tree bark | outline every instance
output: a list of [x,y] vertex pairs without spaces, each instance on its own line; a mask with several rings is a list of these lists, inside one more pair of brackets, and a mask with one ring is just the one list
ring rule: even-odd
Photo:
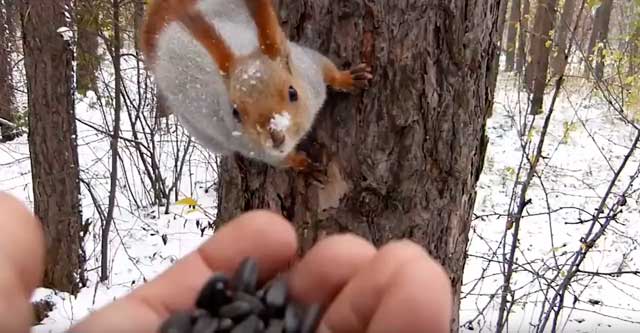
[[530,43],[528,55],[530,60],[527,65],[525,78],[526,77],[529,84],[528,88],[532,94],[530,110],[530,114],[538,114],[542,113],[543,101],[547,80],[547,76],[551,46],[550,33],[553,28],[556,11],[557,0],[539,0],[535,18],[533,32],[530,38]]
[[524,72],[525,65],[527,62],[526,58],[527,56],[526,47],[530,30],[529,23],[530,4],[530,0],[522,0],[522,9],[520,23],[518,33],[518,45],[516,59],[516,72],[522,75]]
[[76,83],[78,92],[83,95],[89,90],[97,91],[97,73],[101,60],[98,53],[99,42],[97,32],[100,30],[99,7],[96,0],[76,0],[77,8],[77,19],[78,33],[77,42]]
[[[408,238],[421,244],[444,265],[450,275],[456,298],[453,314],[457,313],[471,215],[476,194],[475,185],[482,169],[487,141],[484,133],[487,116],[492,108],[495,83],[494,60],[498,53],[498,16],[500,1],[472,0],[454,0],[449,8],[438,1],[379,1],[281,0],[280,12],[289,36],[294,40],[328,54],[344,69],[362,61],[372,64],[375,78],[370,89],[357,96],[331,93],[308,140],[301,145],[314,158],[326,165],[327,179],[322,187],[301,174],[276,170],[265,165],[239,157],[225,157],[221,163],[218,221],[224,223],[241,212],[256,208],[266,208],[281,213],[296,226],[303,253],[323,236],[339,232],[352,232],[362,236],[379,246],[393,239]],[[458,323],[456,318],[451,327],[457,332]]]
[[629,64],[627,72],[628,77],[632,77],[638,73],[638,67],[640,64],[640,21],[635,23],[636,26],[632,35],[629,41],[630,45],[629,46]]
[[5,20],[6,27],[9,32],[10,39],[8,45],[12,52],[18,52],[17,43],[18,31],[16,21],[18,18],[18,13],[16,7],[16,0],[3,0],[6,15]]
[[[3,0],[2,4],[5,10],[0,10],[0,118],[10,123],[15,124],[15,96],[13,83],[12,62],[11,58],[13,51],[12,39],[15,39],[15,28],[13,6],[9,4],[13,0]],[[20,133],[19,129],[5,123],[0,123],[0,142],[8,142],[14,140]]]
[[613,5],[612,4],[613,0],[603,0],[600,5],[596,10],[593,22],[593,29],[591,33],[587,54],[587,60],[585,68],[585,76],[590,76],[592,67],[594,77],[598,80],[602,79],[604,70],[604,49],[606,46],[608,36],[610,19]]
[[515,65],[516,43],[516,37],[518,33],[518,27],[521,20],[521,6],[522,8],[521,0],[512,0],[511,8],[507,31],[506,48],[506,52],[505,71],[510,72],[514,70]]
[[141,48],[140,46],[141,38],[140,33],[144,18],[145,8],[144,9],[145,0],[134,0],[133,7],[134,5],[134,13],[133,11],[134,19],[133,19],[135,38],[134,43],[136,51],[140,52]]
[[83,266],[85,262],[82,244],[82,222],[81,215],[79,174],[72,75],[73,52],[68,41],[64,37],[65,33],[58,32],[59,28],[69,26],[65,19],[65,3],[61,0],[22,0],[20,4],[27,82],[29,114],[29,143],[33,182],[34,206],[35,213],[43,224],[46,241],[46,261],[43,286],[75,294],[85,282]]
[[112,23],[113,39],[111,42],[112,48],[114,76],[114,118],[113,131],[110,144],[111,152],[110,187],[106,217],[102,228],[101,247],[101,271],[100,280],[104,282],[108,280],[109,274],[108,266],[109,252],[109,238],[111,227],[113,223],[118,177],[119,149],[118,144],[120,136],[121,123],[120,125],[122,104],[121,97],[122,78],[121,67],[121,43],[120,12],[120,0],[112,0]]
[[555,40],[556,52],[552,55],[551,65],[554,75],[558,76],[563,73],[567,64],[568,56],[566,53],[567,45],[567,39],[571,31],[575,17],[576,5],[575,0],[564,0],[564,3],[561,15],[560,14],[556,28]]

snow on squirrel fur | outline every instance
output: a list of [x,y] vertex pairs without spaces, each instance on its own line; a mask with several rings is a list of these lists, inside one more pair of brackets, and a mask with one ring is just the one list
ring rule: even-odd
[[171,111],[192,136],[210,151],[223,154],[237,153],[277,166],[305,169],[310,162],[296,151],[296,145],[309,131],[326,97],[326,85],[342,91],[354,91],[358,88],[366,88],[371,77],[370,68],[363,64],[346,71],[338,70],[330,60],[316,51],[289,41],[281,29],[270,0],[156,0],[151,3],[142,32],[145,58]]

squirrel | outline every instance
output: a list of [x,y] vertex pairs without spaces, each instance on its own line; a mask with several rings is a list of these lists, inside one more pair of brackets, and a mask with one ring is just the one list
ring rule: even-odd
[[333,62],[321,53],[288,40],[281,27],[271,0],[153,0],[149,6],[141,31],[141,43],[145,61],[170,109],[189,134],[211,151],[224,155],[238,153],[253,160],[259,160],[276,167],[291,168],[301,171],[310,169],[313,163],[295,146],[306,136],[326,98],[328,86],[338,91],[351,92],[368,88],[372,76],[370,67],[363,63],[346,70],[339,70]]

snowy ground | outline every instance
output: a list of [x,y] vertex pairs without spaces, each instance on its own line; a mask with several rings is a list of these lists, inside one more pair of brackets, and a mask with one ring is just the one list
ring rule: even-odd
[[[635,133],[628,125],[624,125],[594,92],[581,86],[581,82],[568,82],[567,89],[570,93],[561,95],[544,150],[545,159],[541,170],[544,187],[548,194],[549,208],[540,181],[535,182],[528,195],[532,202],[525,211],[525,215],[543,214],[523,219],[517,261],[520,266],[514,276],[512,287],[518,300],[513,308],[508,331],[532,331],[532,324],[537,324],[545,283],[534,275],[556,265],[555,260],[562,263],[576,250],[580,248],[580,239],[587,231],[589,224],[567,225],[588,216],[583,213],[595,211],[616,169],[632,144]],[[482,217],[474,221],[470,235],[469,258],[466,265],[461,310],[461,323],[472,320],[475,331],[495,331],[499,298],[491,298],[502,284],[503,250],[501,243],[507,218],[494,215],[507,213],[515,175],[522,155],[517,131],[512,120],[518,118],[519,107],[526,113],[526,104],[518,106],[518,99],[525,101],[513,88],[513,80],[503,75],[499,84],[494,115],[488,124],[488,134],[491,140],[483,175],[479,182],[475,214]],[[640,300],[639,277],[635,275],[624,275],[620,278],[579,276],[579,282],[574,285],[565,305],[575,310],[565,312],[560,323],[562,330],[570,332],[640,331]],[[640,223],[638,184],[635,193],[623,213],[597,245],[581,268],[587,271],[610,272],[637,270],[639,257],[637,240],[640,233]],[[620,181],[625,186],[629,177],[638,167],[640,156],[636,153]],[[538,136],[543,121],[542,116],[536,122]],[[556,272],[552,270],[544,276],[550,277]],[[558,211],[548,215],[543,213],[550,211]]]
[[[94,224],[86,243],[90,284],[76,297],[43,289],[37,291],[34,299],[50,299],[57,305],[42,325],[34,328],[32,332],[60,332],[90,312],[117,298],[166,269],[172,262],[190,252],[212,233],[211,229],[200,231],[211,220],[203,212],[214,214],[215,193],[205,191],[212,183],[212,170],[206,154],[196,148],[185,171],[186,180],[181,183],[181,197],[192,197],[205,207],[194,212],[185,206],[172,206],[169,214],[163,214],[163,208],[150,207],[139,211],[129,199],[131,193],[138,193],[144,184],[136,175],[136,164],[128,160],[131,156],[124,153],[122,165],[128,180],[121,190],[116,211],[116,226],[111,233],[111,277],[107,284],[98,283],[98,223]],[[562,95],[545,150],[546,159],[542,176],[552,210],[568,207],[576,207],[593,212],[613,172],[603,156],[609,158],[614,169],[632,141],[631,131],[613,116],[611,111],[587,89],[568,83],[570,94]],[[498,298],[490,300],[502,282],[501,265],[502,249],[499,244],[504,234],[505,218],[493,215],[506,213],[520,156],[519,137],[511,115],[517,115],[518,97],[512,79],[502,76],[499,84],[494,115],[489,124],[490,143],[483,175],[478,186],[476,215],[483,216],[473,223],[464,283],[461,322],[472,320],[475,331],[490,331],[495,324]],[[572,290],[581,295],[564,327],[565,331],[605,331],[640,330],[640,290],[636,286],[638,276],[626,275],[616,279],[610,277],[582,278]],[[544,214],[524,219],[520,239],[519,263],[533,271],[538,271],[556,257],[561,260],[578,247],[580,237],[585,231],[586,225],[565,225],[581,218],[580,210],[562,209],[550,216]],[[611,272],[624,265],[624,270],[636,270],[639,257],[637,250],[639,232],[639,195],[637,191],[619,220],[604,237],[585,264],[584,270]],[[93,129],[79,123],[79,153],[84,177],[95,187],[101,201],[105,204],[109,184],[108,141]],[[0,189],[18,196],[28,204],[32,204],[30,169],[26,136],[12,143],[0,145]],[[509,331],[531,331],[530,323],[536,323],[538,314],[535,310],[542,300],[540,280],[524,270],[514,274],[514,288],[520,299],[512,311]],[[534,214],[549,211],[540,182],[535,182],[529,194],[533,202],[525,213]],[[79,102],[77,116],[87,122],[104,123],[90,98]],[[83,217],[98,222],[96,210],[87,190],[83,187]],[[171,144],[158,145],[171,156]],[[636,154],[630,167],[635,169],[639,160]],[[589,304],[589,299],[600,301],[598,305]],[[170,164],[164,167],[170,175]],[[620,180],[628,181],[628,174]]]
[[[163,271],[179,258],[192,251],[214,231],[208,226],[215,211],[215,192],[207,190],[213,183],[211,157],[195,148],[183,170],[184,179],[180,186],[180,198],[194,198],[200,206],[196,211],[180,204],[171,206],[169,214],[164,214],[164,207],[149,207],[139,210],[131,201],[132,193],[143,199],[143,182],[136,171],[137,165],[128,150],[123,149],[120,175],[114,226],[110,235],[110,260],[111,274],[108,283],[96,283],[99,279],[99,217],[86,186],[82,186],[83,219],[93,221],[90,234],[85,241],[85,247],[88,258],[88,285],[76,297],[46,289],[38,289],[32,300],[47,299],[55,303],[55,308],[42,325],[33,328],[32,332],[62,332],[75,322],[94,310],[125,294]],[[86,98],[79,102],[76,116],[82,121],[78,123],[78,140],[81,175],[93,188],[101,204],[106,208],[109,186],[109,142],[104,135],[83,124],[87,123],[94,127],[103,125],[104,121],[94,98]],[[8,192],[20,198],[29,206],[33,205],[27,138],[24,136],[13,142],[0,145],[0,163],[2,170],[0,177],[0,190]],[[165,176],[171,176],[173,146],[168,136],[158,140],[158,148],[165,151],[160,159]],[[127,122],[123,120],[123,136],[130,137]]]

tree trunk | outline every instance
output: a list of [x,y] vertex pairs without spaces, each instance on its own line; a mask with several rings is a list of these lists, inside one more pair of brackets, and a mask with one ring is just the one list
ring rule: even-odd
[[518,45],[516,59],[516,70],[520,75],[524,74],[524,68],[527,61],[526,59],[527,55],[526,51],[527,49],[526,47],[530,30],[529,25],[530,0],[522,0],[522,10],[519,28],[518,33]]
[[628,77],[632,77],[638,73],[638,67],[640,64],[640,21],[635,23],[636,26],[632,35],[629,41],[630,44],[629,49],[629,64],[627,73]]
[[563,73],[567,64],[568,56],[566,53],[567,45],[567,39],[573,27],[573,23],[575,16],[576,5],[575,0],[564,0],[563,8],[556,27],[555,41],[556,51],[553,55],[551,62],[551,65],[554,75],[558,76]]
[[18,13],[16,7],[16,0],[3,0],[6,16],[5,21],[6,27],[9,32],[10,39],[8,45],[12,52],[18,52],[17,42],[18,32],[16,21],[18,18]]
[[[16,24],[12,23],[14,14],[10,9],[12,8],[5,2],[11,2],[11,0],[1,2],[5,10],[0,9],[0,118],[12,124],[15,124],[15,97],[13,83],[12,63],[11,58],[13,49],[11,40],[14,38]],[[19,129],[2,121],[0,124],[0,142],[8,142],[14,140],[19,134]]]
[[[494,41],[498,46],[497,50],[498,54],[494,58],[494,64],[490,67],[498,69],[492,73],[493,77],[489,78],[490,81],[495,81],[499,73],[500,59],[502,54],[505,50],[503,46],[504,45],[503,40],[505,30],[504,28],[505,26],[508,0],[504,0],[499,3],[498,22],[497,24],[499,33],[497,37]],[[492,110],[490,110],[489,117],[493,116],[492,115]]]
[[502,43],[504,39],[505,27],[507,17],[508,1],[509,0],[505,0],[500,2],[498,23],[498,30],[500,33],[498,39],[496,40],[501,47],[501,52],[499,53],[502,53],[503,49],[502,45],[504,45],[504,43]]
[[120,136],[120,122],[122,105],[121,98],[122,79],[121,66],[121,48],[120,9],[120,0],[112,0],[112,23],[113,39],[111,42],[112,48],[114,76],[114,117],[113,132],[111,138],[111,158],[110,181],[110,187],[107,211],[102,230],[101,245],[101,271],[100,280],[104,282],[108,280],[109,274],[108,266],[109,252],[109,237],[114,215],[115,205],[115,198],[117,193],[119,150],[118,144]]
[[61,0],[22,0],[20,4],[20,11],[23,23],[22,27],[27,81],[29,116],[29,143],[33,182],[34,207],[35,213],[43,224],[46,241],[46,262],[43,286],[75,294],[85,282],[83,265],[85,261],[82,248],[80,190],[72,75],[73,54],[69,41],[65,40],[67,32],[58,28],[68,27],[65,17],[65,3]]
[[[299,234],[303,252],[325,235],[340,232],[355,232],[379,246],[393,239],[408,238],[420,243],[447,268],[456,294],[453,314],[457,313],[471,215],[476,194],[475,185],[482,169],[487,140],[484,134],[486,119],[493,105],[495,60],[501,31],[498,30],[499,1],[474,0],[453,0],[450,8],[437,1],[380,1],[280,0],[281,11],[286,30],[291,38],[340,60],[342,69],[362,61],[372,64],[375,78],[370,89],[357,96],[331,93],[305,146],[311,156],[321,156],[327,171],[327,181],[321,187],[302,175],[287,171],[280,171],[240,157],[225,157],[221,164],[218,220],[223,223],[241,212],[256,208],[267,208],[280,213],[293,222]],[[459,324],[455,318],[452,328],[456,332]]]
[[532,94],[530,114],[538,114],[542,113],[544,94],[546,86],[551,46],[550,33],[553,27],[556,11],[556,0],[539,0],[536,12],[533,32],[530,38],[530,43],[528,56],[530,60],[527,65],[525,77],[530,84],[528,88]]
[[521,0],[513,0],[512,2],[509,20],[508,25],[507,37],[506,42],[506,52],[505,71],[510,72],[514,70],[515,63],[516,43],[516,35],[517,37],[519,23],[521,22],[521,6],[522,8]]
[[134,13],[133,11],[134,19],[133,19],[135,38],[134,43],[136,51],[140,52],[141,48],[140,46],[141,38],[140,33],[144,18],[144,11],[145,13],[144,6],[145,0],[134,0]]
[[77,23],[78,29],[77,46],[76,83],[78,92],[83,95],[89,90],[97,91],[97,73],[100,63],[100,58],[98,54],[98,49],[99,45],[97,32],[100,30],[99,7],[96,0],[77,0]]
[[589,45],[587,52],[587,62],[585,68],[585,76],[590,76],[592,67],[594,77],[598,80],[602,79],[604,70],[604,49],[606,46],[608,36],[610,19],[613,5],[612,4],[612,0],[603,0],[600,5],[596,10],[593,22],[593,29],[590,36]]

